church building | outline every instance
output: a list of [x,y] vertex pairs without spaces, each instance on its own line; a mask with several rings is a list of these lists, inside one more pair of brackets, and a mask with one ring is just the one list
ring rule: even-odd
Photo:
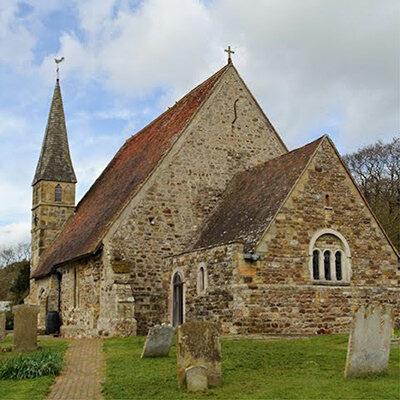
[[347,331],[353,308],[359,304],[373,303],[392,304],[398,321],[400,316],[399,256],[351,176],[330,138],[323,136],[297,149],[289,151],[248,88],[229,58],[228,63],[149,124],[127,140],[81,200],[75,205],[76,179],[70,156],[60,84],[57,78],[43,144],[33,183],[31,288],[28,303],[40,305],[39,326],[44,327],[46,313],[59,310],[62,321],[61,333],[68,337],[99,336],[123,336],[147,333],[148,328],[158,323],[167,322],[177,325],[185,321],[204,319],[220,322],[222,331],[227,334],[315,334]]

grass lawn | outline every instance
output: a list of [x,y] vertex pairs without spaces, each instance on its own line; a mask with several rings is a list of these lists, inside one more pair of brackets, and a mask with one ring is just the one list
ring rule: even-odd
[[[55,378],[50,376],[40,377],[41,378],[18,380],[0,380],[0,400],[36,400],[43,399],[46,395]],[[47,338],[39,340],[39,345],[44,349],[48,349],[58,351],[64,353],[67,347],[67,342],[59,339]],[[7,358],[15,356],[16,353],[10,352],[4,353],[0,352],[0,362],[4,361]],[[0,343],[0,349],[4,347],[8,347],[12,345],[11,337],[9,335],[5,341]]]
[[178,389],[176,374],[176,356],[174,346],[168,358],[150,359],[140,359],[142,348],[145,338],[137,337],[118,339],[107,339],[104,345],[107,365],[104,389],[106,399],[249,399],[363,399],[389,399],[394,400],[400,398],[400,352],[398,347],[392,347],[389,371],[385,376],[351,379],[346,380],[343,376],[347,347],[347,337],[343,335],[321,336],[306,339],[266,341],[256,340],[224,340],[222,344],[224,385],[220,388],[213,389],[205,394],[188,394]]

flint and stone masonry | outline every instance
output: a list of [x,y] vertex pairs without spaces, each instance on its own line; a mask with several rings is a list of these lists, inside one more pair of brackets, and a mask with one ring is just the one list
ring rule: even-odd
[[[61,331],[64,336],[126,336],[147,333],[149,328],[159,323],[172,323],[176,301],[173,280],[176,273],[180,274],[183,294],[179,310],[185,321],[206,319],[220,322],[223,332],[243,334],[256,333],[310,334],[348,331],[352,306],[371,301],[382,304],[391,303],[399,317],[398,256],[351,179],[331,141],[325,137],[292,152],[288,151],[234,67],[230,62],[125,143],[79,204],[75,208],[75,177],[70,159],[60,87],[57,82],[42,152],[33,186],[32,235],[32,278],[29,302],[40,306],[39,327],[43,326],[46,313],[59,309],[63,323]],[[313,250],[319,250],[319,277],[313,277]],[[331,254],[329,261],[331,276],[325,277],[324,255],[328,250]],[[336,252],[341,254],[342,271],[336,271]],[[55,195],[62,189],[62,201]],[[259,203],[251,203],[253,193]],[[246,193],[236,193],[245,186]]]

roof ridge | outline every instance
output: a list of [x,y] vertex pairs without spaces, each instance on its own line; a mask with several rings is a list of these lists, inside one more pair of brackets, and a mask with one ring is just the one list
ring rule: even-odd
[[[241,242],[247,247],[255,245],[258,233],[257,229],[262,228],[262,233],[266,230],[291,191],[304,171],[325,137],[323,136],[314,141],[279,156],[256,165],[249,169],[236,173],[228,183],[219,202],[206,219],[202,227],[187,245],[187,250],[192,251],[205,247],[213,247],[230,242]],[[263,198],[262,202],[255,207],[254,203]],[[285,164],[285,158],[292,156]],[[275,188],[279,181],[279,189]],[[282,170],[283,163],[286,170]],[[260,215],[264,218],[260,222]],[[245,203],[247,208],[243,209]]]
[[164,112],[127,140],[117,152],[77,205],[75,213],[68,222],[52,244],[43,254],[37,268],[31,276],[37,278],[43,277],[51,273],[53,267],[81,256],[92,254],[97,250],[109,227],[115,220],[115,216],[121,213],[151,175],[185,129],[211,94],[222,76],[229,67],[226,65],[194,88],[184,96],[172,107]]
[[[152,120],[138,131],[125,140],[125,141],[112,158],[84,195],[80,200],[76,206],[76,211],[83,201],[98,182],[105,172],[113,166],[117,159],[117,157],[126,147],[131,141],[136,139],[144,133],[148,129],[163,117],[167,114],[174,111],[178,105],[180,105],[185,98],[187,99],[194,91],[211,80],[217,75],[222,72],[229,67],[229,63],[221,68],[207,79],[200,83],[181,98],[171,107],[169,108]],[[213,85],[215,86],[216,81]]]
[[300,147],[291,150],[278,156],[265,161],[235,174],[235,176],[238,174],[245,173],[265,166],[266,164],[271,163],[275,161],[279,161],[282,158],[287,157],[294,154],[294,153],[303,149],[309,146],[314,145],[318,142],[323,140],[325,138],[329,136],[325,135],[324,135]]

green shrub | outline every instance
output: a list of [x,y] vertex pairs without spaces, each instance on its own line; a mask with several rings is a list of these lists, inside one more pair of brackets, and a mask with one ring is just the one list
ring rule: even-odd
[[0,364],[0,379],[23,379],[34,378],[42,376],[54,376],[59,374],[63,367],[63,358],[61,353],[47,350],[43,350],[29,354],[20,355],[9,359]]

